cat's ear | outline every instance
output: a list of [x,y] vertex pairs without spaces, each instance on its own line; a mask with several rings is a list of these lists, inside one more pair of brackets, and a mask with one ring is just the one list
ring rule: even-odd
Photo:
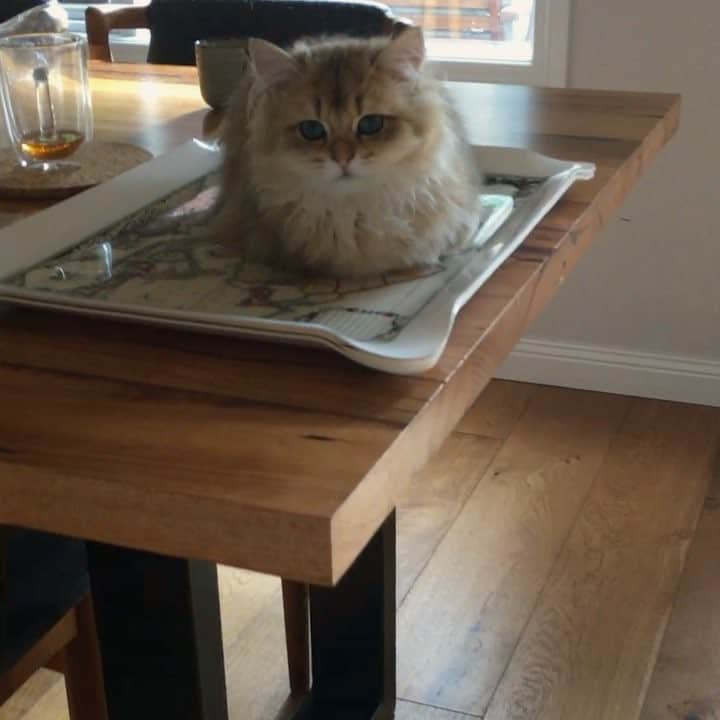
[[425,57],[425,46],[422,30],[418,27],[409,27],[393,37],[388,46],[379,54],[378,63],[394,75],[402,79],[408,79],[416,75],[424,63]]
[[264,87],[271,87],[292,77],[298,73],[298,67],[291,55],[276,45],[261,39],[250,38],[248,42],[248,53],[253,64],[257,75]]

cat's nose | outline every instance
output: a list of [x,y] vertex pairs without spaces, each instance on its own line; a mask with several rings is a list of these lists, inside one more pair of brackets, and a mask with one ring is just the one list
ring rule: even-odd
[[337,140],[331,148],[331,156],[333,159],[341,168],[346,169],[354,158],[355,152],[355,148],[351,143],[341,140]]

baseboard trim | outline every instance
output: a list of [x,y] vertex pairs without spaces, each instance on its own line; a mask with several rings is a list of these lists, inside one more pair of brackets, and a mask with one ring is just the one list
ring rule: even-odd
[[528,339],[520,342],[496,375],[501,378],[520,381],[706,405],[720,406],[720,361],[709,361],[679,356],[632,352],[597,346],[582,345],[540,340]]

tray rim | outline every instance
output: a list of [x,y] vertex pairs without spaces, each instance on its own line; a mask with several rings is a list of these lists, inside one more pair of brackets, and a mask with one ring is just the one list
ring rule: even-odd
[[[575,163],[548,157],[524,148],[474,146],[473,150],[490,172],[548,178],[553,181],[545,190],[542,203],[522,223],[517,233],[477,272],[475,266],[481,265],[481,256],[492,249],[494,237],[473,258],[466,268],[451,279],[392,341],[378,342],[353,340],[321,324],[196,312],[110,303],[23,289],[3,284],[4,279],[75,246],[86,238],[159,200],[220,166],[221,153],[217,145],[194,139],[165,154],[67,200],[0,229],[0,301],[76,314],[287,343],[317,345],[332,349],[354,361],[375,369],[398,374],[416,374],[434,366],[445,349],[457,315],[462,307],[523,241],[549,210],[576,180],[594,177],[595,166],[589,163]],[[35,259],[22,261],[18,246],[27,242],[27,236],[40,239],[32,254]],[[111,215],[99,213],[109,199],[112,206]]]

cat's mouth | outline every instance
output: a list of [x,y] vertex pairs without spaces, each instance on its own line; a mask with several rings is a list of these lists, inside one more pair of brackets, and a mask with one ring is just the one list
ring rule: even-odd
[[358,175],[350,173],[346,174],[338,175],[326,185],[327,191],[329,194],[341,197],[353,196],[362,191],[363,185]]
[[355,192],[361,183],[362,184],[365,178],[362,174],[350,169],[343,169],[336,174],[330,182],[329,185],[337,191],[342,193],[349,192]]

